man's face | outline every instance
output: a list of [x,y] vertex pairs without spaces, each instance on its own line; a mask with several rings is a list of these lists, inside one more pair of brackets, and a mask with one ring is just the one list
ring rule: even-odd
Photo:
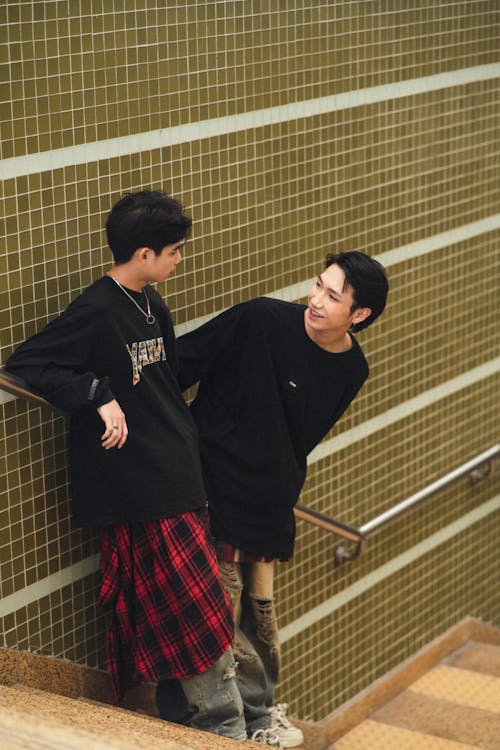
[[311,330],[318,333],[323,332],[341,333],[349,330],[359,311],[350,312],[354,302],[353,293],[353,288],[348,284],[344,290],[345,274],[337,264],[332,264],[321,274],[313,285],[308,296],[308,308],[306,312],[306,321]]
[[148,264],[148,276],[150,281],[157,282],[164,281],[174,272],[175,268],[182,259],[180,249],[185,245],[185,239],[178,242],[164,247],[159,255],[156,255],[153,250],[149,249]]

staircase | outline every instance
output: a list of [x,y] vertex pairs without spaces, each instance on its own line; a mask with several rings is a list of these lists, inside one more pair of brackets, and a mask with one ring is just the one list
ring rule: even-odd
[[[466,619],[320,723],[293,719],[303,730],[305,741],[302,750],[500,750],[500,632],[473,619]],[[75,665],[30,654],[18,654],[0,649],[3,655],[0,665],[0,749],[5,750],[231,750],[238,746],[231,740],[166,722],[149,715],[78,696],[77,684],[86,684],[87,674],[71,684],[67,677]],[[23,663],[16,671],[12,666],[16,659]],[[54,680],[55,672],[60,672],[66,679]],[[244,748],[263,747],[247,741]]]
[[500,750],[500,645],[469,641],[414,682],[409,687],[365,719],[330,746],[330,750]]
[[143,714],[81,698],[77,699],[59,695],[23,685],[17,685],[12,687],[0,686],[0,749],[5,750],[215,750],[234,750],[236,744],[231,740],[166,722]]

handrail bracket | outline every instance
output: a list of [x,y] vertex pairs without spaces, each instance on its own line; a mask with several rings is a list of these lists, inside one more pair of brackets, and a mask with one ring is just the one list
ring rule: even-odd
[[489,459],[484,463],[470,471],[469,476],[471,486],[477,484],[489,478],[493,475],[494,471],[494,459]]
[[358,542],[356,543],[343,540],[336,543],[333,548],[334,564],[335,567],[339,567],[345,563],[353,561],[363,553],[366,545],[366,541],[364,538],[360,538]]
[[307,507],[297,504],[295,508],[295,515],[299,518],[322,528],[342,538],[339,542],[334,545],[334,565],[337,567],[360,556],[366,547],[366,541],[394,520],[403,516],[423,502],[459,479],[468,476],[472,486],[491,477],[494,472],[494,462],[500,455],[500,445],[496,444],[481,453],[386,511],[357,528],[350,526]]

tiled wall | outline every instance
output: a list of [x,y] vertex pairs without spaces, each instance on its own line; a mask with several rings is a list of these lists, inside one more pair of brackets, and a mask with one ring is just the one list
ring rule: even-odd
[[404,3],[394,0],[317,2],[310,0],[176,1],[156,4],[149,0],[55,0],[29,2],[6,0],[1,4],[4,28],[2,95],[5,129],[2,145],[2,158],[100,140],[280,105],[496,61],[498,45],[498,3],[479,0]]
[[[110,264],[101,226],[111,206],[124,190],[160,187],[183,199],[194,219],[193,239],[174,278],[161,286],[179,326],[185,327],[234,303],[262,293],[300,300],[328,250],[363,249],[386,263],[393,288],[384,317],[359,337],[372,366],[369,383],[327,440],[324,454],[313,454],[302,502],[352,524],[361,524],[498,441],[498,319],[500,10],[497,2],[334,2],[261,0],[154,3],[150,0],[11,2],[0,2],[1,220],[4,240],[0,256],[0,360],[60,311]],[[284,667],[280,695],[298,715],[320,718],[467,614],[499,625],[498,477],[472,488],[464,479],[370,541],[365,555],[341,569],[332,569],[332,539],[300,521],[295,561],[279,567],[278,606],[284,637]],[[103,665],[103,618],[96,608],[98,537],[71,528],[64,418],[16,399],[0,403],[0,645],[66,658],[91,665]]]

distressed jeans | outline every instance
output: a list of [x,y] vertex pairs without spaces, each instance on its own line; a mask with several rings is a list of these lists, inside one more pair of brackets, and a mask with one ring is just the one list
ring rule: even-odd
[[274,562],[228,562],[219,560],[219,567],[222,581],[233,605],[235,625],[235,638],[233,646],[234,655],[237,663],[236,680],[243,702],[247,733],[250,737],[253,732],[270,726],[269,708],[274,704],[274,696],[279,673],[280,653],[277,624],[273,596]]
[[230,647],[211,668],[200,674],[180,680],[172,680],[158,683],[156,693],[156,702],[160,718],[176,723],[236,740],[243,741],[247,738],[242,700],[235,679],[235,662],[232,650]]

